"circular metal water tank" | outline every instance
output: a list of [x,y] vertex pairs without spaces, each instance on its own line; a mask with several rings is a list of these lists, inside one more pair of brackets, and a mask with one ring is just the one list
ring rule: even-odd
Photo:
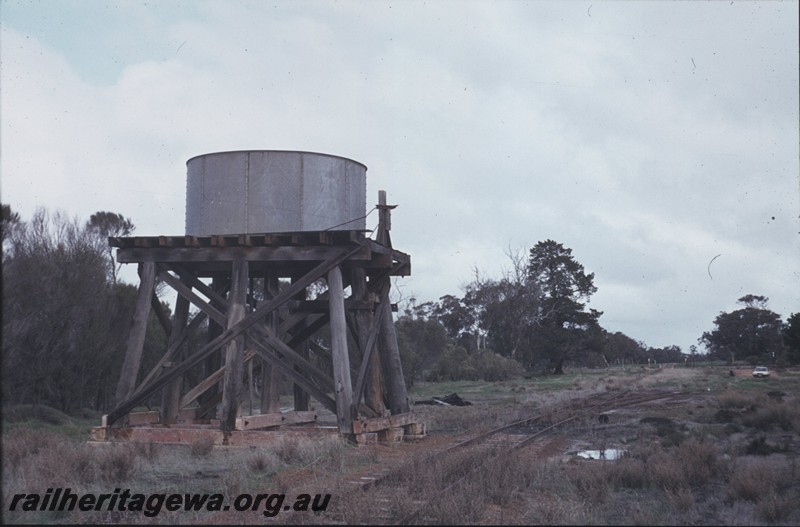
[[186,234],[200,236],[231,234],[335,230],[365,230],[366,188],[366,166],[358,162],[338,156],[309,152],[262,150],[211,153],[193,157],[187,163]]

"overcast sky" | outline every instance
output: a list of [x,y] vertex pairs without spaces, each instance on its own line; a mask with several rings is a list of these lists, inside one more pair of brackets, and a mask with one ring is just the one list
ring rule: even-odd
[[[225,150],[274,149],[315,151],[352,158],[367,165],[368,209],[383,188],[394,204],[392,242],[412,257],[412,276],[398,282],[402,296],[424,302],[448,294],[461,295],[475,268],[497,278],[508,265],[507,250],[527,250],[542,239],[560,241],[594,277],[598,290],[588,306],[603,311],[601,325],[657,347],[678,344],[686,352],[720,312],[737,309],[736,299],[746,294],[764,295],[783,318],[800,310],[800,160],[798,126],[798,2],[524,2],[478,1],[324,2],[1,0],[1,199],[28,220],[37,206],[60,209],[84,221],[98,209],[119,212],[135,221],[137,235],[184,234],[186,159],[200,154]],[[378,223],[374,212],[366,226]]]

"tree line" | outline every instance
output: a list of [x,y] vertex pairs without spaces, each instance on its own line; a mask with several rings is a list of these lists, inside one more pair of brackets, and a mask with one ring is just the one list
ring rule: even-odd
[[572,254],[572,250],[553,240],[544,240],[536,244],[526,255],[507,253],[512,266],[499,278],[484,278],[477,272],[474,280],[465,287],[463,296],[445,295],[437,301],[417,305],[413,300],[397,322],[401,351],[405,359],[409,379],[475,379],[494,380],[516,374],[520,371],[562,373],[566,364],[576,367],[608,367],[613,365],[678,363],[693,364],[700,360],[743,361],[748,363],[777,365],[800,364],[800,313],[793,313],[784,323],[780,316],[767,308],[768,297],[747,295],[738,300],[745,307],[716,317],[713,329],[704,333],[697,341],[707,352],[702,354],[694,344],[686,353],[677,344],[655,349],[620,332],[608,332],[599,323],[602,312],[586,307],[596,290],[593,273],[588,273]]
[[[117,280],[117,269],[107,241],[108,236],[129,235],[135,229],[131,220],[111,212],[97,212],[84,224],[59,212],[51,214],[41,207],[26,222],[5,203],[2,207],[2,266],[3,280],[2,303],[2,391],[4,403],[46,404],[67,412],[83,408],[105,410],[111,406],[125,349],[125,339],[133,312],[137,287]],[[154,363],[166,344],[160,331],[150,331],[145,348],[145,362]]]
[[[607,367],[615,365],[680,362],[698,358],[779,365],[800,363],[800,313],[791,314],[785,322],[767,307],[768,298],[749,294],[739,300],[743,308],[717,316],[713,328],[697,340],[708,352],[703,356],[694,345],[686,354],[676,345],[656,349],[621,332],[608,332],[599,323],[602,312],[586,307],[596,290],[593,273],[588,273],[564,244],[544,239],[525,253],[509,254],[510,268],[499,277],[486,277],[477,272],[460,296],[444,295],[439,300],[418,304],[412,298],[395,323],[407,383],[415,380],[506,379],[524,372],[563,373],[566,367]],[[104,412],[112,406],[137,292],[137,286],[121,282],[107,237],[130,235],[136,228],[131,220],[113,212],[97,212],[84,222],[39,208],[27,222],[7,205],[2,205],[2,392],[4,403],[46,404],[68,412],[87,407]],[[141,367],[148,371],[164,353],[168,344],[155,314],[151,312]],[[163,312],[170,314],[169,304],[162,302]],[[325,331],[318,337],[324,345]]]

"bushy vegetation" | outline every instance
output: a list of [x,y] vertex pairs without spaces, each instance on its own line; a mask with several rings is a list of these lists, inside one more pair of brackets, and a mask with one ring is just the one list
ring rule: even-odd
[[447,350],[428,374],[427,381],[481,380],[489,382],[507,380],[518,377],[523,370],[523,366],[516,361],[499,355],[491,350],[485,349],[478,350],[468,353],[462,346]]
[[728,313],[721,313],[714,319],[715,329],[704,333],[699,340],[707,349],[711,358],[726,360],[745,360],[752,365],[761,364],[782,364],[795,361],[795,351],[791,349],[791,337],[790,326],[793,322],[791,316],[785,328],[779,314],[767,309],[768,297],[756,295],[745,295],[737,300],[745,307]]
[[[132,223],[120,215],[104,212],[95,214],[85,223],[40,208],[27,223],[4,204],[2,228],[3,261],[2,320],[2,388],[4,403],[46,405],[71,413],[87,408],[106,411],[112,405],[125,344],[124,337],[128,328],[136,295],[136,287],[116,281],[116,265],[109,251],[107,236],[127,235],[133,228]],[[164,332],[156,329],[146,344],[143,360],[144,368],[153,363],[155,354],[162,351],[165,344]],[[153,316],[150,324],[159,325]]]

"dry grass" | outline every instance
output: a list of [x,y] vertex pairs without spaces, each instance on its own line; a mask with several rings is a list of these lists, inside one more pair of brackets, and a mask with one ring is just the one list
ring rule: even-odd
[[783,470],[781,466],[777,464],[775,460],[759,458],[742,458],[736,460],[732,468],[727,494],[730,499],[738,499],[755,502],[759,501],[765,493],[775,489],[782,477]]
[[[782,385],[783,398],[770,397],[756,390],[723,392],[710,405],[707,400],[676,408],[653,408],[646,414],[632,412],[628,423],[617,413],[610,424],[599,426],[596,419],[573,424],[568,437],[594,442],[614,441],[612,434],[622,434],[627,455],[617,460],[584,460],[541,457],[536,447],[513,453],[501,448],[478,456],[468,452],[433,461],[423,445],[385,445],[353,449],[335,436],[292,436],[259,448],[215,447],[208,445],[173,446],[152,444],[90,446],[48,430],[17,423],[3,435],[3,482],[5,492],[39,492],[51,486],[71,486],[75,492],[107,492],[115,487],[128,487],[140,492],[224,492],[227,496],[243,492],[332,493],[329,510],[323,514],[282,514],[267,521],[283,523],[578,524],[800,524],[800,470],[797,460],[798,411],[795,391]],[[468,435],[541,412],[546,407],[567,407],[572,399],[597,391],[626,389],[641,382],[628,372],[623,378],[610,374],[576,377],[555,388],[549,378],[517,383],[501,405],[487,398],[470,407],[415,407],[435,434]],[[386,459],[404,466],[388,484],[367,492],[352,490],[346,482],[367,465],[377,466]],[[4,517],[6,521],[142,523],[147,519],[135,513],[115,514],[97,513]],[[263,515],[231,513],[163,513],[152,521],[160,523],[264,523]],[[646,384],[684,378],[665,370],[657,374],[645,373]],[[662,418],[640,423],[642,415]],[[698,369],[689,380],[702,382]]]
[[193,457],[206,457],[213,451],[215,442],[213,437],[209,435],[210,436],[204,436],[197,439],[190,443],[190,452]]

